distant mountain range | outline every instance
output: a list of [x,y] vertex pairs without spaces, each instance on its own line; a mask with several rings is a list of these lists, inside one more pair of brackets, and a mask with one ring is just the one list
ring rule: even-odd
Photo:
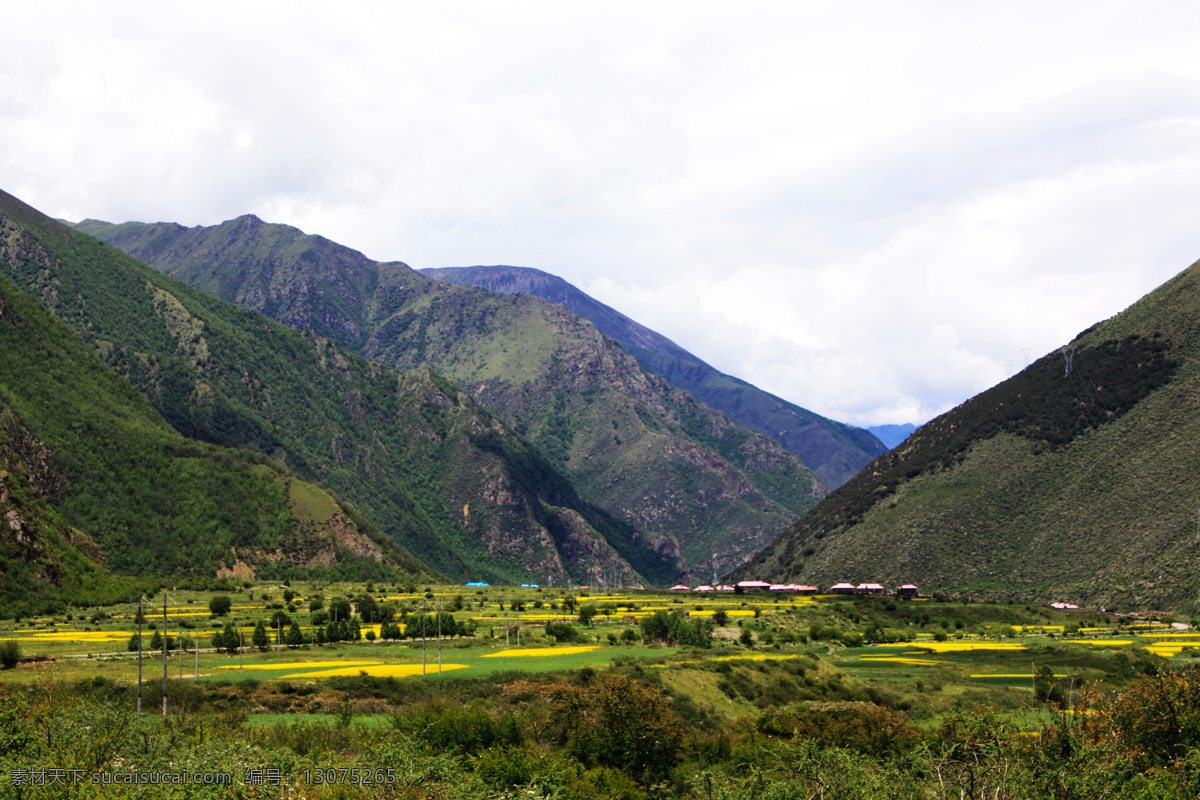
[[[89,219],[75,227],[201,290],[265,314],[292,327],[332,339],[348,349],[401,371],[429,367],[461,388],[532,445],[585,501],[626,525],[657,562],[638,561],[634,570],[652,583],[684,578],[691,572],[711,577],[742,562],[817,501],[827,491],[821,480],[796,457],[767,436],[741,426],[645,369],[624,349],[579,315],[530,294],[510,295],[428,279],[399,262],[378,263],[330,240],[247,216],[208,228],[185,228],[176,224],[105,223]],[[467,577],[463,567],[429,555],[429,563],[451,575]],[[619,569],[597,567],[586,578],[592,582],[619,575]],[[514,536],[501,527],[489,535],[505,541]],[[821,437],[834,441],[833,435],[813,425]],[[883,451],[867,433],[857,434]],[[463,494],[463,506],[479,503]],[[403,540],[417,555],[426,552]]]
[[1061,349],[915,431],[908,439],[826,498],[736,574],[824,584],[836,581],[916,582],[925,590],[953,591],[1000,599],[1073,602],[1120,609],[1155,607],[1200,610],[1200,542],[1196,517],[1200,499],[1200,326],[1200,263],[1189,268],[1117,316],[1089,328]]
[[421,273],[435,279],[461,285],[475,286],[506,294],[519,293],[535,295],[562,306],[593,323],[606,336],[620,343],[647,372],[660,376],[740,424],[770,436],[816,473],[830,490],[841,485],[887,448],[868,431],[833,421],[777,397],[733,376],[725,375],[670,340],[586,294],[563,279],[537,269],[507,266],[477,266],[458,268],[422,269]]
[[904,424],[895,424],[872,426],[867,429],[871,433],[890,450],[902,443],[917,427],[909,422]]

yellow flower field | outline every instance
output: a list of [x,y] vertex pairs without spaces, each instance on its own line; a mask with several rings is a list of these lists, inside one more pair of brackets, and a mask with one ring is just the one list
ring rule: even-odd
[[1170,631],[1165,631],[1156,633],[1142,633],[1136,634],[1139,638],[1146,637],[1164,637],[1177,638],[1200,637],[1200,632]]
[[[1032,673],[995,673],[993,674],[971,674],[970,678],[1026,678],[1031,679],[1035,677]],[[1069,677],[1068,673],[1054,673],[1054,677]]]
[[1144,645],[1146,650],[1156,655],[1167,657],[1173,657],[1177,655],[1185,648],[1193,648],[1198,645],[1194,642],[1156,642],[1156,643]]
[[1026,649],[1024,644],[1012,642],[982,641],[950,641],[940,642],[923,640],[919,644],[909,643],[890,643],[873,645],[873,647],[883,648],[890,647],[902,647],[907,648],[916,647],[940,653],[963,652],[978,650],[998,650],[1013,651]]
[[18,641],[71,642],[107,642],[128,640],[134,633],[115,631],[44,631],[42,632],[32,632],[28,634],[4,637],[4,640]]
[[[431,674],[437,674],[439,667],[435,664],[430,664],[424,667],[419,664],[395,664],[389,665],[379,664],[372,666],[347,667],[340,669],[300,672],[283,675],[282,679],[319,678],[353,676],[364,674],[374,677],[408,677],[424,673]],[[465,668],[469,665],[463,664],[444,664],[441,667],[442,672]]]
[[947,663],[943,660],[914,658],[902,656],[864,656],[859,660],[870,662],[890,662],[914,665],[925,665]]
[[1200,647],[1200,643],[1194,641],[1138,641],[1134,639],[1096,639],[1092,640],[1065,640],[1071,644],[1081,644],[1085,645],[1117,647],[1138,644],[1153,654],[1165,657],[1173,657],[1179,654],[1183,649],[1188,648]]
[[278,663],[252,663],[244,666],[234,665],[222,665],[217,668],[222,669],[271,670],[343,667],[354,667],[376,665],[383,664],[379,661],[339,661],[330,661],[294,662]]
[[588,652],[598,649],[598,646],[576,646],[572,647],[558,647],[505,650],[485,655],[482,657],[510,657],[514,656],[529,657],[546,657],[560,655],[567,655]]

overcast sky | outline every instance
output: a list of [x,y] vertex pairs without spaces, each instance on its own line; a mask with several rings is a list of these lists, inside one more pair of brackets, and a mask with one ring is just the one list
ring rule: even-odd
[[416,268],[494,264],[537,267],[565,278],[728,372],[822,414],[860,425],[928,421],[1132,303],[1200,257],[1200,4],[1180,2],[594,3],[65,3],[0,1],[0,187],[56,217],[210,225],[246,213],[326,236],[380,260],[402,260]]

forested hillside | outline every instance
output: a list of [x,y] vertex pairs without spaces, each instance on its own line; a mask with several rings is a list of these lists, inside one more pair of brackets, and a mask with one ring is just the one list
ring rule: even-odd
[[262,455],[188,440],[172,429],[144,398],[97,359],[74,333],[0,275],[0,451],[3,455],[0,492],[5,560],[0,602],[15,604],[34,587],[36,593],[66,596],[104,592],[115,583],[105,577],[105,565],[124,575],[168,576],[232,574],[237,568],[336,567],[379,572],[379,563],[418,573],[423,565],[369,529],[363,531],[326,492],[272,467]]

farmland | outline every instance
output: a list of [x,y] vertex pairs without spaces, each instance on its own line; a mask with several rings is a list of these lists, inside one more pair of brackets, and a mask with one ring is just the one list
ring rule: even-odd
[[[142,602],[142,714],[137,714],[138,604],[70,609],[58,616],[0,621],[0,648],[21,651],[16,667],[1,670],[0,785],[11,783],[30,797],[461,797],[506,796],[520,787],[546,797],[692,797],[806,796],[839,782],[855,796],[956,796],[967,767],[954,756],[969,745],[985,755],[972,778],[992,796],[1062,796],[1043,785],[1065,755],[1044,752],[1050,741],[1070,741],[1072,753],[1124,759],[1112,786],[1187,787],[1190,727],[1166,744],[1130,740],[1140,706],[1165,693],[1189,697],[1197,682],[1189,667],[1200,648],[1193,620],[939,599],[819,597],[519,588],[311,583],[245,584],[204,591],[170,591]],[[234,776],[219,786],[50,785],[36,782],[57,769],[75,777],[166,770],[169,764]],[[1077,769],[1068,779],[1100,786],[1098,775]],[[355,781],[329,769],[355,767]],[[1200,717],[1200,704],[1188,700],[1186,713]],[[737,776],[756,774],[757,790]],[[164,665],[162,639],[172,648]]]

